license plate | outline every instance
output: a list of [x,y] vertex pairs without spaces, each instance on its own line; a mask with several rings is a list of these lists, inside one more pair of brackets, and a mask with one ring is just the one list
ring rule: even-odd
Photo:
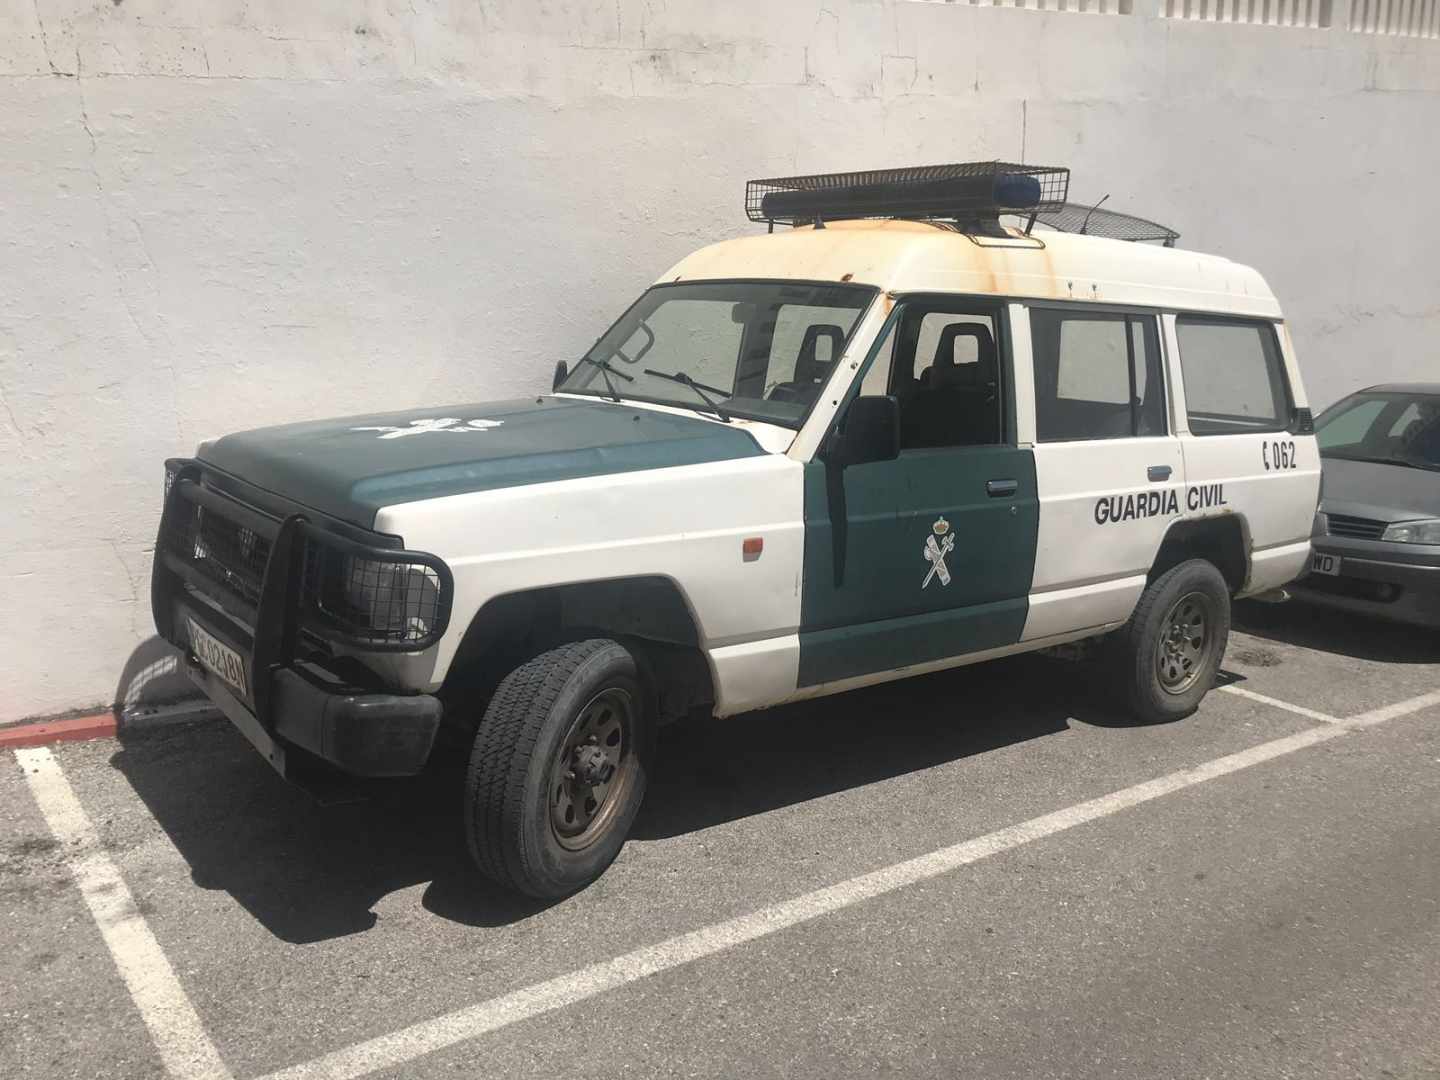
[[242,695],[248,697],[246,670],[247,666],[241,654],[216,638],[193,619],[187,616],[191,651],[203,666]]
[[1341,571],[1341,558],[1335,555],[1320,553],[1314,553],[1312,557],[1311,572],[1331,576],[1338,576]]

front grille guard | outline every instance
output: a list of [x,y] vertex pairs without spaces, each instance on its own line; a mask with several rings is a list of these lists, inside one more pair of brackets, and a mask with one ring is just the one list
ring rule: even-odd
[[[262,721],[267,717],[271,672],[294,661],[302,635],[318,641],[373,652],[418,652],[437,644],[448,626],[454,583],[448,566],[435,555],[362,542],[321,527],[300,511],[276,517],[239,501],[204,483],[202,466],[192,459],[167,460],[165,500],[154,556],[151,601],[159,636],[178,646],[180,637],[174,624],[177,602],[189,587],[229,619],[250,630],[250,703]],[[356,617],[369,613],[369,625],[360,624]]]

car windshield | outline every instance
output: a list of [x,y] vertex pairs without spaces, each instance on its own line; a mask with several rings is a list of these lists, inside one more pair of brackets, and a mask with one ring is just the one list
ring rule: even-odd
[[860,317],[877,290],[862,286],[781,281],[688,283],[657,286],[646,292],[574,366],[559,391],[676,405],[720,418],[738,417],[798,428],[822,389]]
[[1317,435],[1322,457],[1373,462],[1440,471],[1440,395],[1406,392],[1376,392],[1359,393],[1343,399],[1324,412],[1317,422]]

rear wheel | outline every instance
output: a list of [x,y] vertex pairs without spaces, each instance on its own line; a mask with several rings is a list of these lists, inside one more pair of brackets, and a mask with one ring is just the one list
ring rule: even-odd
[[1215,681],[1227,645],[1230,622],[1230,599],[1227,583],[1218,569],[1206,560],[1192,559],[1173,567],[1147,586],[1127,626],[1116,634],[1115,668],[1126,705],[1135,718],[1143,722],[1161,722],[1181,718],[1193,712]]
[[465,790],[465,825],[471,856],[481,871],[500,884],[535,897],[554,898],[574,892],[598,878],[618,854],[643,798],[653,738],[652,712],[631,653],[614,640],[596,639],[562,645],[538,656],[511,672],[500,684],[476,733]]

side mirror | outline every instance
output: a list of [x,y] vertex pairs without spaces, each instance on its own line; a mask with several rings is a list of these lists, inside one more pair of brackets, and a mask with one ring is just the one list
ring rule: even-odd
[[828,460],[841,467],[871,462],[893,460],[898,456],[900,449],[899,405],[894,396],[868,395],[855,398],[846,411],[842,426],[832,438]]
[[552,392],[558,391],[561,386],[568,376],[569,370],[566,361],[562,360],[556,363],[552,381]]

